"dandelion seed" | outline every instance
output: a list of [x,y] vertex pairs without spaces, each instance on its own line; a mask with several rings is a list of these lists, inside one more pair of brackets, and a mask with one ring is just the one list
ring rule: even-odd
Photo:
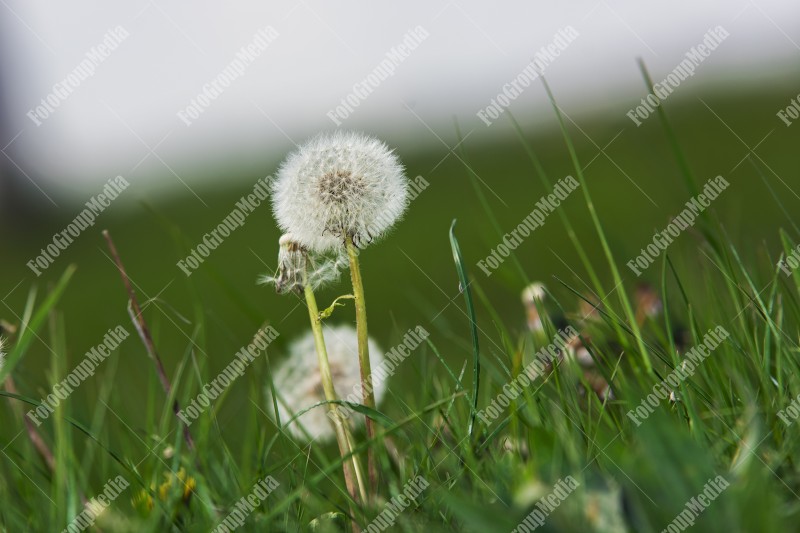
[[273,211],[280,226],[285,232],[289,232],[303,245],[316,253],[344,247],[345,238],[350,237],[360,249],[384,235],[402,215],[407,205],[408,185],[403,166],[395,154],[380,140],[360,133],[337,131],[331,134],[320,134],[289,155],[280,168],[273,189]]
[[[325,400],[321,378],[318,366],[313,334],[309,333],[291,343],[288,351],[289,355],[274,372],[273,380],[278,399],[278,411],[280,422],[284,424],[297,413]],[[351,325],[339,325],[325,328],[324,334],[335,391],[338,397],[346,399],[360,389],[361,376],[358,361],[358,342],[356,330]],[[334,437],[334,430],[324,408],[317,407],[303,414],[288,426],[290,433],[298,439],[306,439],[307,435],[314,439],[326,440]],[[378,365],[383,361],[384,357],[378,345],[370,338],[371,363]],[[375,380],[373,384],[376,401],[380,401],[386,389],[385,380]],[[350,416],[350,420],[359,424],[363,423],[364,416]],[[356,397],[360,397],[360,393],[356,393]]]

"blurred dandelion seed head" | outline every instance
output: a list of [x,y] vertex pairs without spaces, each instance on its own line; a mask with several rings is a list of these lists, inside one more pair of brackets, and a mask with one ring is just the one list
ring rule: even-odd
[[538,306],[541,307],[546,297],[546,292],[544,284],[540,282],[533,282],[524,289],[521,294],[521,298],[527,312],[527,320],[529,329],[534,332],[539,332],[544,331],[543,325]]
[[[280,423],[284,425],[295,414],[325,400],[313,335],[310,331],[291,343],[288,349],[288,357],[273,370],[273,379],[277,400]],[[358,341],[356,329],[349,325],[343,324],[324,328],[324,335],[334,387],[338,398],[350,401],[349,397],[358,391],[361,379],[358,361]],[[326,408],[321,405],[305,413],[286,427],[296,439],[307,440],[307,434],[314,440],[329,440],[335,436]],[[384,356],[380,347],[370,337],[369,346],[371,365],[375,368],[383,362]],[[376,403],[380,402],[386,390],[385,380],[375,380],[373,384]],[[364,416],[356,415],[349,418],[352,423],[363,424]],[[360,394],[356,394],[357,402],[361,403]]]
[[540,282],[533,282],[524,289],[521,296],[524,304],[531,305],[537,300],[542,301],[546,298],[546,293],[544,284]]

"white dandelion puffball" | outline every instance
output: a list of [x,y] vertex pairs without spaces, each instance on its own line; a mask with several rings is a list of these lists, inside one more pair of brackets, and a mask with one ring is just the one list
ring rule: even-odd
[[544,326],[537,305],[542,306],[547,295],[544,284],[540,282],[533,282],[522,291],[522,301],[527,310],[528,320],[528,326],[531,331],[538,332],[544,331]]
[[317,135],[290,154],[280,167],[273,189],[273,212],[283,232],[292,233],[296,239],[312,251],[322,252],[343,246],[345,237],[351,236],[357,246],[363,247],[384,235],[404,213],[408,199],[408,184],[404,169],[397,156],[382,141],[364,134],[337,130],[332,133]]
[[[301,411],[325,400],[313,334],[310,330],[305,335],[290,343],[288,357],[272,372],[281,425],[285,425],[290,418]],[[361,379],[358,357],[358,342],[356,328],[343,324],[324,328],[324,334],[334,388],[339,399],[356,403],[362,403],[360,384]],[[306,412],[286,427],[296,439],[328,440],[335,436],[332,422],[328,416],[328,407],[323,405]],[[384,361],[384,355],[379,346],[370,337],[369,342],[370,359],[373,370]],[[386,389],[386,381],[373,375],[373,390],[377,404],[382,398]],[[353,411],[348,421],[363,425],[364,417]]]
[[524,289],[521,295],[523,303],[527,305],[532,305],[537,300],[544,301],[547,295],[544,284],[540,282],[533,282]]

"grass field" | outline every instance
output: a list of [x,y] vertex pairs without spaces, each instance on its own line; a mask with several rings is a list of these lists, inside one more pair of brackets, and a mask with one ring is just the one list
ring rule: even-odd
[[[140,195],[134,187],[38,279],[24,265],[71,219],[21,214],[3,228],[3,325],[8,342],[1,395],[0,531],[61,531],[113,480],[119,494],[95,520],[99,531],[210,531],[239,507],[244,531],[354,530],[429,531],[660,531],[692,522],[696,531],[791,531],[800,514],[797,457],[800,382],[797,378],[800,272],[776,266],[800,241],[793,215],[800,204],[797,164],[798,126],[787,127],[774,116],[786,103],[786,91],[761,89],[729,94],[714,92],[665,104],[666,112],[637,128],[620,112],[574,122],[556,108],[546,117],[506,119],[493,140],[474,142],[469,135],[452,152],[432,137],[428,149],[404,160],[409,174],[429,182],[390,236],[361,254],[371,337],[387,352],[419,325],[431,334],[395,370],[378,413],[354,406],[375,419],[377,437],[355,431],[356,454],[363,462],[371,448],[378,463],[379,484],[369,503],[350,501],[336,443],[295,440],[273,423],[272,368],[287,357],[288,343],[309,330],[305,301],[255,284],[258,276],[275,272],[279,233],[267,204],[260,207],[188,278],[176,265],[284,155],[234,171],[213,169],[226,177],[220,186],[197,189],[208,207],[189,194]],[[279,336],[185,432],[173,412],[173,401],[185,407],[265,325]],[[721,175],[730,186],[638,277],[627,265],[709,180]],[[571,175],[580,185],[489,277],[478,265],[562,178]],[[128,334],[86,380],[38,424],[24,414],[39,404],[107,334],[121,327]],[[155,365],[128,314],[128,294],[100,229],[112,235],[173,393],[166,397]],[[567,327],[580,335],[535,373],[528,370]],[[351,290],[345,277],[316,294],[322,308]],[[521,291],[535,280],[545,283],[546,296],[524,306]],[[355,323],[353,305],[345,300],[326,323]],[[239,500],[261,487],[252,508]],[[462,135],[455,130],[443,137],[453,147]],[[542,329],[526,323],[538,313]]]

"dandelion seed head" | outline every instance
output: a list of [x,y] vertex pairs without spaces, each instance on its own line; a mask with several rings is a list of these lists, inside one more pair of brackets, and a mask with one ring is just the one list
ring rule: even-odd
[[[288,357],[273,370],[273,379],[281,424],[285,425],[290,418],[305,409],[325,400],[313,335],[310,331],[291,343],[288,349]],[[359,383],[361,379],[358,358],[358,341],[356,328],[345,324],[323,328],[334,388],[338,398],[348,401],[354,396],[357,404],[361,402]],[[300,440],[307,440],[307,435],[314,440],[329,440],[335,436],[331,420],[328,416],[326,406],[319,406],[305,413],[286,427],[291,435]],[[373,340],[369,339],[370,360],[373,370],[384,361],[383,352]],[[386,380],[374,379],[374,391],[376,402],[380,402],[386,390]],[[355,413],[347,420],[360,425],[365,420],[362,415]]]
[[338,130],[332,133],[318,135],[291,153],[280,167],[273,189],[273,210],[280,227],[287,232],[291,232],[298,241],[312,251],[323,252],[342,247],[345,238],[351,236],[358,247],[362,248],[385,234],[404,213],[408,199],[408,184],[404,169],[397,156],[381,140],[359,133]]
[[536,300],[543,301],[546,297],[546,293],[544,284],[540,282],[533,282],[524,289],[521,295],[523,303],[527,305],[533,305]]
[[546,293],[544,284],[540,282],[534,282],[527,286],[523,291],[521,295],[521,299],[527,310],[528,326],[531,331],[538,332],[544,331],[544,327],[542,321],[537,305],[541,306],[546,297]]

